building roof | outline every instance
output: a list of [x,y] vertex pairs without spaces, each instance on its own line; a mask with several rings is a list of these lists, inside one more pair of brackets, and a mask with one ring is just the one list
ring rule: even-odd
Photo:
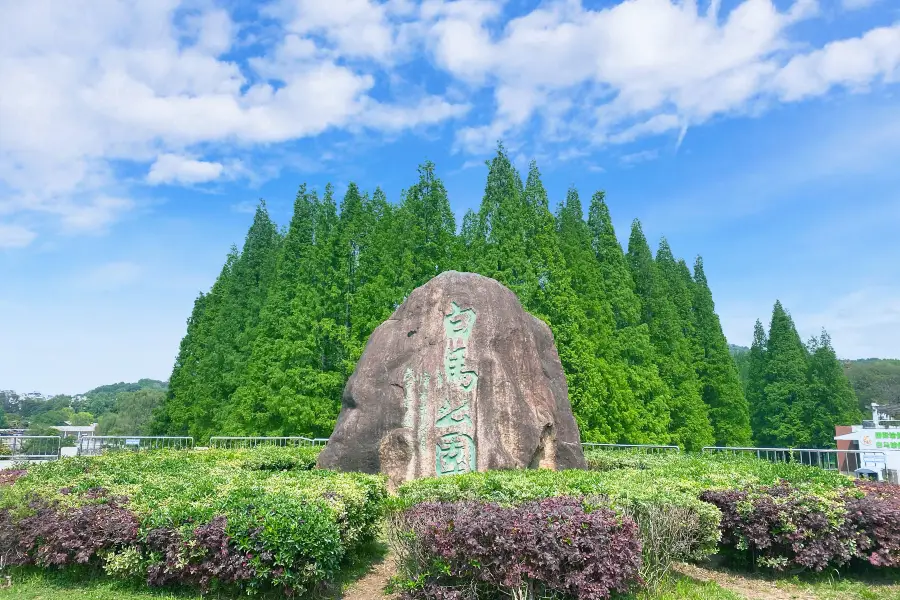
[[94,422],[94,424],[86,426],[73,426],[69,425],[59,426],[52,426],[51,428],[55,429],[61,432],[68,433],[92,433],[96,428],[98,424]]

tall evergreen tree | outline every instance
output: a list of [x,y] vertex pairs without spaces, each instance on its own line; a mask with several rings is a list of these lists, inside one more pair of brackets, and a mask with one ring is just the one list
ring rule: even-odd
[[524,187],[520,177],[501,144],[490,163],[484,195],[478,215],[477,239],[472,248],[475,253],[470,259],[476,272],[498,280],[516,293],[522,303],[528,307],[538,287],[537,278],[528,259],[526,238],[529,231],[535,227],[530,221],[534,215],[524,198]]
[[341,290],[341,318],[336,320],[337,326],[342,326],[343,354],[347,361],[354,363],[362,353],[364,340],[356,338],[353,334],[357,329],[355,325],[357,319],[367,320],[368,315],[359,314],[354,308],[358,303],[357,297],[366,280],[365,269],[361,268],[362,257],[368,253],[368,246],[376,225],[373,201],[365,194],[361,193],[357,185],[351,182],[342,201],[336,236],[337,283]]
[[640,417],[639,406],[626,386],[626,377],[615,353],[615,323],[611,307],[604,296],[600,268],[592,249],[590,230],[583,219],[583,209],[577,191],[571,187],[558,215],[559,244],[567,265],[576,299],[568,311],[578,310],[581,316],[581,356],[577,357],[581,368],[573,370],[574,384],[573,405],[582,433],[586,439],[609,442],[623,442],[633,438],[639,429]]
[[258,207],[239,257],[235,262],[229,284],[224,291],[222,309],[213,325],[212,331],[215,347],[207,377],[209,386],[208,393],[195,404],[195,412],[193,436],[203,440],[222,429],[222,415],[228,412],[232,396],[241,384],[257,333],[260,315],[274,276],[282,237],[270,218],[263,201]]
[[216,293],[224,284],[223,280],[228,276],[238,252],[233,248],[212,290],[208,294],[200,293],[195,300],[192,312],[187,322],[187,331],[180,343],[179,350],[169,382],[166,398],[163,404],[155,413],[152,428],[154,434],[188,435],[191,419],[189,408],[199,393],[198,387],[200,382],[198,378],[200,365],[208,350],[206,337],[211,319],[205,308],[221,295]]
[[370,211],[375,220],[370,240],[365,252],[360,255],[360,277],[362,284],[358,294],[354,298],[354,319],[351,335],[362,347],[373,330],[392,314],[402,301],[406,292],[403,285],[400,266],[402,253],[399,242],[403,234],[397,208],[389,204],[383,191],[379,188],[373,194]]
[[321,396],[313,383],[319,372],[316,350],[315,325],[320,313],[318,305],[319,287],[313,280],[314,270],[321,268],[315,235],[319,206],[318,198],[303,185],[296,196],[293,215],[278,261],[276,275],[261,317],[260,334],[253,349],[245,380],[234,396],[234,401],[226,416],[225,432],[246,435],[329,435],[336,416],[335,406]]
[[344,275],[350,246],[346,243],[348,238],[344,232],[351,220],[347,218],[342,222],[338,212],[332,184],[326,184],[321,202],[317,203],[314,233],[315,246],[313,267],[310,272],[312,286],[318,291],[314,305],[309,310],[314,320],[308,334],[314,358],[313,369],[305,382],[305,396],[319,406],[319,413],[330,416],[327,427],[323,422],[317,425],[325,435],[329,435],[339,412],[342,389],[354,366],[352,345],[346,319],[347,303]]
[[603,192],[599,191],[593,195],[589,210],[588,226],[591,237],[591,246],[599,268],[598,278],[603,288],[603,295],[610,307],[615,327],[615,361],[623,367],[625,377],[624,388],[630,392],[641,414],[637,430],[628,432],[628,438],[620,441],[631,443],[668,443],[670,391],[660,377],[656,364],[655,351],[650,338],[648,325],[641,322],[641,301],[635,292],[634,285],[626,257],[616,235]]
[[725,446],[746,446],[750,444],[752,435],[748,405],[735,362],[732,357],[718,317],[703,266],[702,258],[698,256],[694,268],[694,293],[692,307],[694,331],[701,355],[696,364],[703,399],[707,406],[715,435],[715,444]]
[[406,293],[444,271],[455,267],[459,254],[455,219],[444,184],[435,174],[435,165],[428,161],[419,167],[419,178],[416,184],[410,187],[403,196],[398,213],[398,219],[402,226],[403,232],[398,241],[401,262],[400,283]]
[[689,276],[686,281],[678,261],[675,257],[667,240],[664,236],[660,241],[656,255],[656,265],[674,311],[678,326],[687,344],[693,361],[699,360],[700,350],[695,336],[693,317],[693,298],[694,294],[693,283]]
[[[360,318],[369,315],[365,336],[395,309],[411,291],[443,271],[456,268],[461,260],[462,249],[456,234],[455,220],[443,182],[436,176],[435,165],[429,161],[420,166],[418,182],[403,192],[400,204],[395,210],[386,204],[382,208],[383,196],[376,202],[380,207],[375,212],[381,211],[382,215],[377,221],[369,249],[363,257],[363,263],[371,281],[361,295]],[[376,305],[370,301],[374,298],[381,298]]]
[[656,359],[662,378],[668,385],[671,392],[670,416],[671,420],[670,429],[673,441],[690,450],[697,450],[714,441],[713,431],[708,418],[707,409],[701,398],[690,343],[683,330],[673,298],[676,292],[670,289],[665,277],[654,259],[639,222],[635,219],[629,241],[628,256],[637,291],[643,303],[643,316],[649,328],[651,339],[656,350]]
[[808,430],[811,447],[821,448],[834,447],[835,425],[847,425],[860,422],[862,417],[856,395],[832,347],[830,337],[824,330],[819,337],[810,340],[808,347],[810,353],[808,369],[809,393],[806,409],[800,419]]
[[757,446],[764,446],[765,433],[767,429],[768,415],[768,408],[766,404],[765,390],[766,382],[766,350],[768,343],[766,332],[762,322],[757,318],[754,328],[753,342],[749,351],[747,370],[747,380],[744,388],[750,414],[753,439]]
[[[560,247],[556,229],[556,219],[550,211],[548,195],[543,185],[537,163],[533,160],[529,166],[529,172],[523,194],[525,207],[530,213],[526,221],[528,226],[526,233],[526,254],[534,275],[536,286],[526,307],[534,314],[541,317],[551,325],[555,335],[570,339],[579,334],[578,315],[569,311],[574,295],[571,277]],[[467,235],[464,222],[463,231],[463,239]]]
[[764,400],[762,404],[760,429],[754,432],[758,442],[765,446],[782,447],[794,447],[810,442],[808,430],[802,423],[804,408],[808,401],[807,375],[808,371],[808,353],[797,332],[792,319],[782,306],[780,302],[776,301],[769,330],[766,350]]

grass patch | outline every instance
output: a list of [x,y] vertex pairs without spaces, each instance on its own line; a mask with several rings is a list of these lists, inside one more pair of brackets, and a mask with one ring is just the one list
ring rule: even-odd
[[900,570],[885,570],[881,572],[872,570],[861,573],[840,574],[835,572],[810,575],[786,577],[774,579],[775,585],[787,591],[800,591],[812,595],[821,600],[900,600]]
[[636,600],[744,600],[744,597],[727,590],[712,582],[704,582],[675,574],[667,579],[656,592],[644,592],[632,597]]

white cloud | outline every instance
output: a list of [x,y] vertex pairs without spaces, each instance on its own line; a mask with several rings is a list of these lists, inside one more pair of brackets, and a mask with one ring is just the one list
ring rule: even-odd
[[189,184],[202,183],[214,180],[221,176],[224,168],[221,163],[202,161],[174,154],[162,154],[156,160],[151,167],[147,177],[148,183],[153,184],[180,183]]
[[[246,23],[211,3],[188,0],[0,0],[0,89],[15,91],[0,95],[0,189],[0,215],[16,217],[35,212],[70,230],[101,230],[136,204],[110,198],[137,198],[116,168],[120,162],[150,169],[145,183],[194,183],[247,173],[229,163],[251,162],[252,149],[318,135],[330,130],[396,132],[474,114],[471,97],[484,88],[494,95],[491,113],[456,129],[455,146],[477,155],[503,138],[512,151],[525,151],[533,121],[541,125],[537,136],[544,145],[577,143],[578,148],[625,143],[660,134],[679,134],[718,115],[741,114],[777,101],[794,101],[827,93],[835,85],[861,91],[874,83],[896,81],[900,59],[900,24],[874,29],[856,38],[810,47],[794,37],[793,25],[816,14],[816,0],[797,0],[780,11],[771,0],[743,0],[721,13],[719,1],[631,0],[597,10],[585,8],[581,0],[549,0],[515,19],[504,21],[505,0],[342,0],[274,0],[260,10],[270,19],[262,28],[253,14]],[[408,74],[396,68],[424,57],[450,77],[445,96],[438,88],[405,85]],[[540,149],[549,156],[563,156],[560,150]]]
[[[35,0],[28,2],[3,2],[0,23],[0,89],[14,92],[0,95],[0,120],[3,124],[0,157],[0,214],[37,212],[60,220],[67,229],[91,229],[91,223],[107,224],[134,204],[129,201],[112,202],[108,199],[131,195],[112,165],[120,161],[151,165],[147,183],[191,183],[212,178],[221,162],[206,155],[225,143],[246,154],[255,144],[283,142],[320,134],[330,128],[368,128],[393,131],[435,123],[464,114],[468,106],[429,96],[405,97],[402,105],[371,96],[379,70],[351,59],[389,60],[416,37],[400,21],[415,16],[415,7],[404,1],[333,3],[294,1],[281,3],[283,22],[259,39],[265,47],[235,63],[231,52],[243,26],[222,9],[180,0]],[[176,20],[177,12],[189,8],[188,18]]]
[[887,81],[894,81],[900,74],[900,23],[890,27],[872,29],[861,37],[829,43],[823,49],[795,57],[778,73],[773,83],[775,89],[783,100],[792,101],[823,94],[832,87],[840,85],[855,89],[862,89],[882,77]]
[[258,202],[254,202],[247,200],[249,201],[242,201],[232,205],[231,208],[234,212],[249,214],[255,214],[258,204]]
[[626,165],[632,165],[652,160],[658,157],[659,153],[658,150],[646,150],[624,155],[620,159],[621,164]]
[[118,219],[121,214],[128,211],[134,207],[134,202],[128,199],[102,195],[98,195],[85,202],[68,204],[59,208],[56,212],[60,214],[63,228],[72,233],[97,233],[105,231],[110,225]]
[[[490,149],[498,137],[521,137],[524,125],[536,118],[557,134],[560,142],[587,138],[597,144],[629,143],[641,137],[677,131],[680,138],[689,126],[703,123],[716,115],[742,113],[775,99],[794,100],[781,91],[791,78],[806,74],[820,84],[807,90],[806,95],[821,95],[834,85],[861,85],[894,76],[898,47],[890,27],[836,45],[820,58],[814,48],[807,56],[799,52],[803,46],[791,39],[792,25],[816,15],[816,0],[798,0],[780,12],[771,0],[744,0],[723,16],[719,14],[719,2],[711,2],[706,14],[698,10],[698,3],[667,0],[632,0],[599,10],[585,9],[579,0],[556,0],[507,23],[500,33],[492,36],[486,22],[496,13],[487,10],[438,19],[431,27],[431,50],[438,66],[474,85],[494,85],[495,112],[490,122],[463,127],[457,134],[457,146],[475,153]],[[580,106],[570,100],[574,96],[591,98]],[[544,108],[567,100],[566,110]],[[478,3],[493,8],[495,3]]]
[[22,226],[16,225],[9,225],[0,223],[0,248],[21,248],[29,245],[36,238],[36,233]]
[[341,2],[323,2],[319,0],[282,0],[273,10],[286,21],[288,30],[303,35],[318,33],[323,34],[341,55],[356,58],[387,59],[395,48],[395,31],[388,17],[389,5],[367,0],[345,0]]

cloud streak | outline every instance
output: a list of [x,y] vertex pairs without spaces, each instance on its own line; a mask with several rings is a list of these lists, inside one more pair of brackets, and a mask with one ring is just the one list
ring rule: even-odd
[[[28,233],[7,231],[5,246],[28,244],[43,230],[101,232],[136,206],[135,179],[122,176],[122,167],[143,169],[143,185],[195,185],[223,178],[245,178],[255,150],[338,131],[389,135],[457,120],[455,147],[475,159],[503,138],[516,150],[537,144],[578,147],[585,151],[662,135],[678,136],[714,117],[745,114],[781,102],[798,102],[844,88],[856,92],[897,81],[900,68],[900,24],[885,24],[856,37],[809,48],[793,26],[816,17],[816,0],[797,0],[780,11],[771,0],[743,0],[724,13],[715,1],[703,13],[696,2],[632,0],[598,10],[586,9],[579,0],[552,0],[512,19],[501,0],[350,0],[328,3],[315,0],[274,0],[256,13],[253,4],[231,13],[212,4],[176,0],[37,0],[5,3],[0,28],[0,87],[9,91],[0,101],[4,133],[0,147],[0,214],[36,218]],[[491,101],[486,107],[462,98],[460,91],[488,91]],[[434,74],[447,80],[446,84],[415,87],[403,83]],[[547,155],[565,156],[564,150],[543,148]]]

